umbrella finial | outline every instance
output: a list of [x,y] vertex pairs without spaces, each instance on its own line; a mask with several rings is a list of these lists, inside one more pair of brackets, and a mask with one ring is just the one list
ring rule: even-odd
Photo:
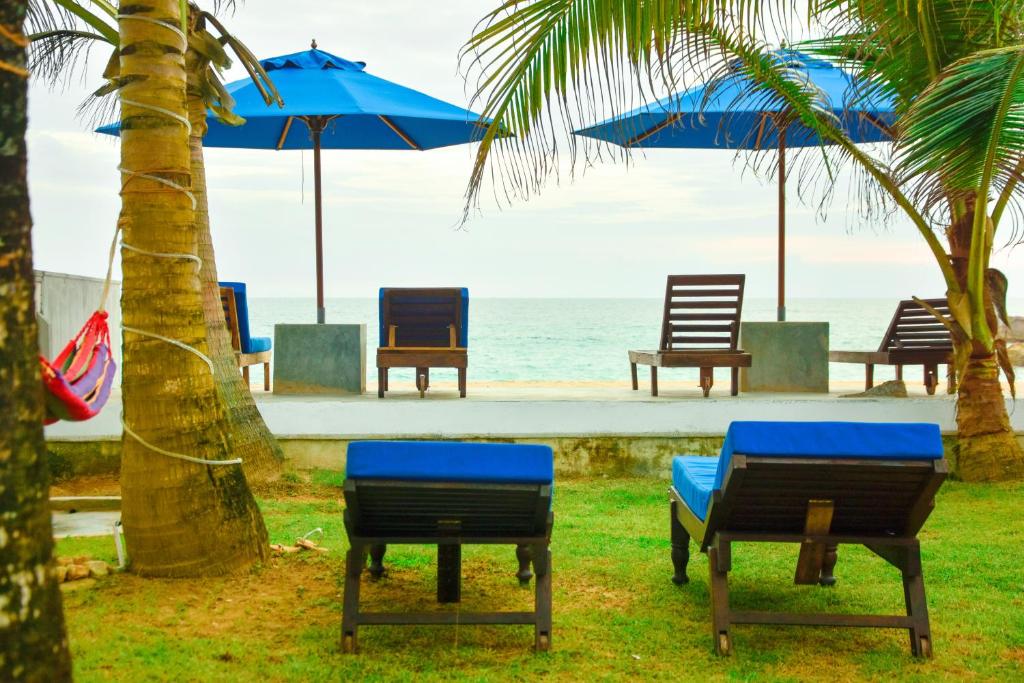
[[311,49],[317,49],[317,43],[314,37],[311,42]]

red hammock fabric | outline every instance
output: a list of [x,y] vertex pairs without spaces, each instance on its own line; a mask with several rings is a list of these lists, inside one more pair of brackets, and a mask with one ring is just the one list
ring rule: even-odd
[[108,399],[116,370],[116,366],[111,356],[109,330],[107,324],[107,312],[100,310],[92,315],[74,339],[70,341],[52,363],[40,356],[42,375],[45,390],[46,415],[43,423],[51,424],[60,420],[79,421],[86,420],[98,414]]

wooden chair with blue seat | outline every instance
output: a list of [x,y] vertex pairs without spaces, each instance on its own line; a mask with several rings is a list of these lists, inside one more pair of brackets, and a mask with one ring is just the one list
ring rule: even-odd
[[[737,624],[850,626],[907,629],[913,655],[931,657],[932,643],[917,535],[934,506],[934,497],[948,473],[938,425],[831,422],[732,422],[719,457],[677,456],[673,462],[673,483],[670,492],[672,558],[675,584],[688,583],[689,542],[692,538],[709,559],[713,637],[718,654],[732,653],[731,626]],[[832,585],[839,544],[860,544],[897,568],[902,576],[906,615],[799,614],[735,609],[729,603],[728,574],[732,567],[732,544],[738,542],[798,543],[800,547],[794,583]]]
[[468,358],[468,288],[381,288],[379,292],[379,346],[376,359],[378,370],[378,396],[383,399],[389,387],[389,369],[394,368],[415,368],[416,386],[422,399],[430,385],[430,368],[452,368],[457,370],[460,397],[466,397]]
[[[347,449],[344,522],[350,545],[346,560],[342,626],[342,650],[355,652],[359,625],[457,624],[533,624],[536,650],[548,650],[551,640],[551,563],[549,547],[552,525],[553,454],[549,447],[540,445],[401,441],[352,442]],[[365,612],[360,609],[360,579],[369,554],[368,575],[379,580],[385,573],[383,561],[388,544],[424,544],[437,546],[437,602],[458,604],[461,600],[461,549],[463,544],[508,544],[516,546],[519,584],[526,586],[535,573],[535,599],[533,611],[459,612]]]
[[247,295],[245,282],[219,282],[221,301],[227,326],[231,336],[231,342],[246,385],[249,384],[249,366],[263,364],[265,392],[270,390],[270,368],[272,340],[268,337],[254,337],[250,335]]

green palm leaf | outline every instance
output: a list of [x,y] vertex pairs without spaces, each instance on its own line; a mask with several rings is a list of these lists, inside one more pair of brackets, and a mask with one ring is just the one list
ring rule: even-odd
[[983,203],[993,189],[998,191],[1017,177],[1016,167],[1024,155],[1024,44],[980,52],[951,64],[933,85],[925,90],[909,109],[901,124],[898,148],[898,170],[905,181],[920,180],[918,193],[924,203],[931,205],[946,201],[949,195],[978,195]]

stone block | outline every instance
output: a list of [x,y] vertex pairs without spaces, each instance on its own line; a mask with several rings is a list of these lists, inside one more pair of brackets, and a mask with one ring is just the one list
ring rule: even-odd
[[740,348],[753,355],[752,367],[740,369],[741,392],[812,393],[829,393],[829,324],[825,322],[742,322],[740,326]]
[[366,324],[277,324],[274,333],[273,393],[278,394],[361,394],[365,392],[366,372]]

